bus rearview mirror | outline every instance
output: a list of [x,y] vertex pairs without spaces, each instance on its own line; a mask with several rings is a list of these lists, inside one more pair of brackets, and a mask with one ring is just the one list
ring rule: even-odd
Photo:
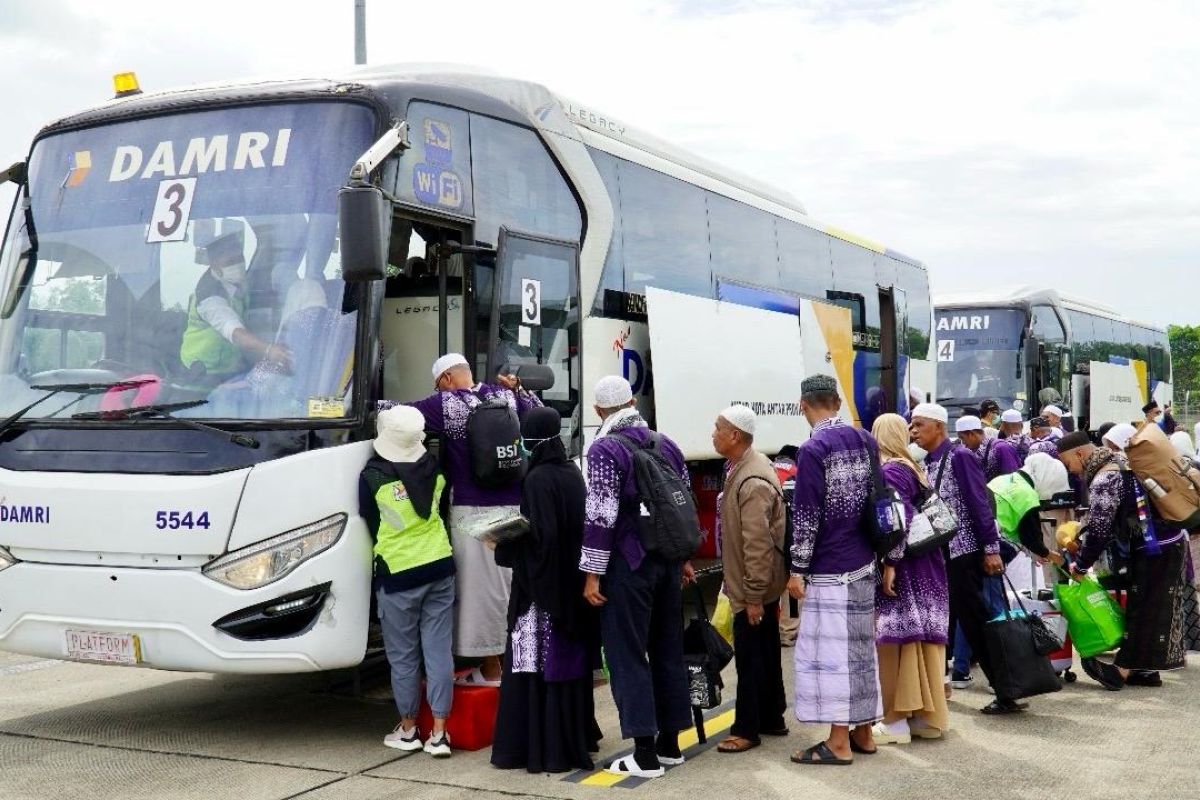
[[1040,367],[1041,359],[1041,344],[1037,337],[1030,336],[1026,338],[1025,345],[1024,360],[1027,368],[1036,369]]
[[379,188],[364,183],[345,186],[338,191],[339,246],[343,280],[349,283],[377,281],[386,278],[390,229],[391,205]]
[[550,390],[555,385],[555,375],[553,369],[547,365],[537,364],[521,364],[502,367],[500,372],[516,376],[520,381],[522,388],[533,392]]

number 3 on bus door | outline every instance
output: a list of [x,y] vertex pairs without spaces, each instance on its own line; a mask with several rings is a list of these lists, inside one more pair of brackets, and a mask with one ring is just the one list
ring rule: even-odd
[[534,326],[541,326],[541,281],[529,278],[521,278],[521,302],[522,308],[521,321],[523,325]]
[[183,241],[186,237],[197,178],[193,177],[169,179],[160,182],[146,240],[151,243]]

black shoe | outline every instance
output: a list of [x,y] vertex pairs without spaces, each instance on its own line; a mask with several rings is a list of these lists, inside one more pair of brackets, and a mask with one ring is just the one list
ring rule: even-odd
[[1163,686],[1163,682],[1159,673],[1155,671],[1148,671],[1140,670],[1138,671],[1132,671],[1129,676],[1125,680],[1125,685],[1131,686],[1148,687],[1158,688]]
[[980,712],[986,715],[1001,715],[1019,713],[1024,711],[1028,708],[1028,704],[1006,699],[996,699],[982,709]]
[[1118,691],[1123,688],[1126,682],[1120,673],[1119,669],[1113,665],[1102,662],[1095,658],[1081,659],[1081,665],[1087,675],[1099,683],[1106,689],[1110,691]]

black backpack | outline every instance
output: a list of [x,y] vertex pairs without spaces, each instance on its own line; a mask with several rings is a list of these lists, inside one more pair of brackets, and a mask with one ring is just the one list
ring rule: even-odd
[[699,547],[702,536],[694,497],[689,484],[668,461],[662,449],[662,436],[651,431],[649,442],[644,447],[629,437],[619,433],[611,434],[612,438],[623,446],[632,456],[639,503],[639,533],[644,549],[669,561],[681,561],[691,558]]
[[506,401],[494,399],[482,402],[470,411],[466,425],[466,434],[473,480],[480,488],[497,489],[513,485],[523,477],[525,466],[521,445],[520,421],[516,413]]
[[871,546],[877,557],[883,558],[897,546],[907,533],[907,526],[904,504],[896,490],[887,484],[883,477],[877,448],[865,432],[859,431],[862,440],[869,453],[872,476],[872,483],[865,512],[865,526],[869,534]]

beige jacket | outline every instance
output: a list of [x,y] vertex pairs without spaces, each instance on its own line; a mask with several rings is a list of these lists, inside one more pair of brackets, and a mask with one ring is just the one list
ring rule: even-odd
[[786,587],[788,576],[787,562],[784,554],[785,542],[785,507],[778,479],[770,461],[761,453],[749,451],[726,475],[720,507],[720,520],[725,589],[730,599],[734,613],[740,612],[749,604],[764,604],[778,599]]

